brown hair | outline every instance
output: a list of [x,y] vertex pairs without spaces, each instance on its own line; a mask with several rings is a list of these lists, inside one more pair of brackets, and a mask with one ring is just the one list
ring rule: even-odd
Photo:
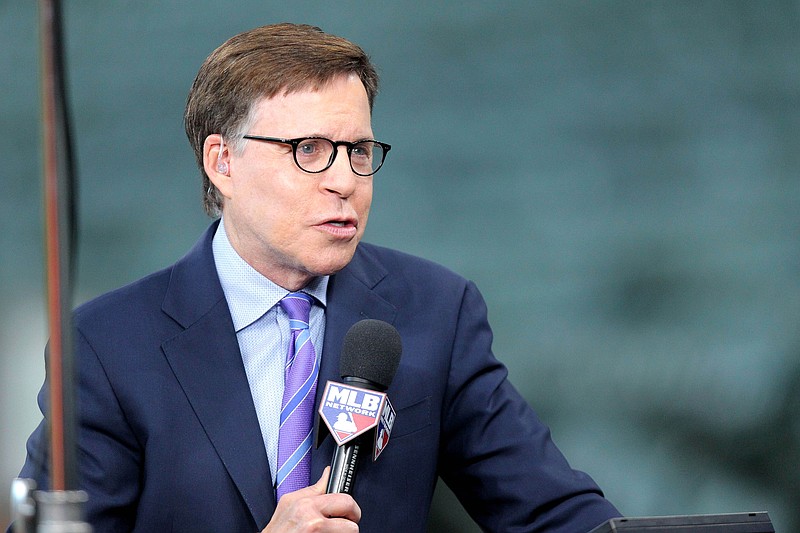
[[378,75],[365,52],[358,46],[340,37],[328,34],[313,26],[284,23],[256,28],[234,36],[219,47],[205,60],[194,81],[188,96],[184,117],[184,126],[203,177],[204,207],[209,216],[216,217],[221,212],[222,202],[203,167],[203,148],[205,140],[211,134],[221,134],[231,150],[241,151],[242,137],[246,132],[254,104],[262,99],[311,88],[318,89],[339,75],[356,73],[365,87],[371,110],[378,90]]

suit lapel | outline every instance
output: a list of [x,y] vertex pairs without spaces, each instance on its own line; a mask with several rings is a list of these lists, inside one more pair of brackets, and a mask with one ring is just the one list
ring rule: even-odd
[[227,303],[217,277],[211,249],[211,241],[217,225],[213,224],[204,237],[174,268],[163,310],[186,328],[182,333],[163,343],[162,348],[170,366],[208,437],[248,506],[257,525],[265,525],[276,507],[269,467],[257,417]]
[[[376,293],[373,289],[387,274],[386,269],[370,255],[364,246],[359,246],[353,259],[348,266],[330,279],[328,287],[325,336],[315,405],[319,406],[326,381],[341,381],[339,363],[344,336],[353,324],[367,318],[383,320],[390,323],[394,322],[397,311],[395,307]],[[321,444],[312,450],[312,484],[320,477],[325,466],[329,466],[334,450],[334,441],[329,435]],[[324,425],[320,428],[320,419],[315,417],[315,432],[325,431]]]

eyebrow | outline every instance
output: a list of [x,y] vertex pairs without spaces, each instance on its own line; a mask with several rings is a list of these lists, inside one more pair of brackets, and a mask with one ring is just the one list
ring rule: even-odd
[[[346,140],[344,139],[337,139],[327,134],[316,132],[318,133],[313,133],[306,135],[301,136],[304,137],[319,137],[328,139],[336,141],[337,140]],[[356,142],[364,140],[375,140],[374,134],[366,135],[356,136],[354,140],[348,142]],[[298,136],[294,138],[299,138]]]

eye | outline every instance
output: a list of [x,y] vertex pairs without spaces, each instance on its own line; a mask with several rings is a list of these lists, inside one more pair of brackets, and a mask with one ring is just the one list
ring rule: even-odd
[[310,139],[302,142],[297,146],[297,150],[298,154],[305,156],[313,156],[314,154],[318,154],[321,150],[320,141],[317,139]]
[[373,151],[374,143],[368,142],[362,142],[354,145],[351,151],[351,157],[356,157],[366,159],[371,159]]
[[333,145],[327,139],[321,138],[310,138],[302,141],[297,145],[296,154],[296,158],[307,163],[327,162],[332,157]]

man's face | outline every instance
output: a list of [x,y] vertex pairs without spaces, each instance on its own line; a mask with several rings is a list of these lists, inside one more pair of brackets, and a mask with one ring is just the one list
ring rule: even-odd
[[[345,148],[341,146],[332,167],[318,174],[305,173],[295,165],[290,145],[247,140],[242,154],[230,154],[228,177],[218,176],[214,181],[224,198],[223,216],[230,241],[240,256],[262,274],[284,288],[297,291],[315,276],[333,274],[349,263],[366,227],[372,196],[372,177],[361,177],[352,172]],[[368,98],[362,83],[356,76],[341,76],[318,90],[305,90],[262,100],[256,104],[256,117],[247,134],[284,138],[318,136],[336,140],[356,141],[373,138]]]

